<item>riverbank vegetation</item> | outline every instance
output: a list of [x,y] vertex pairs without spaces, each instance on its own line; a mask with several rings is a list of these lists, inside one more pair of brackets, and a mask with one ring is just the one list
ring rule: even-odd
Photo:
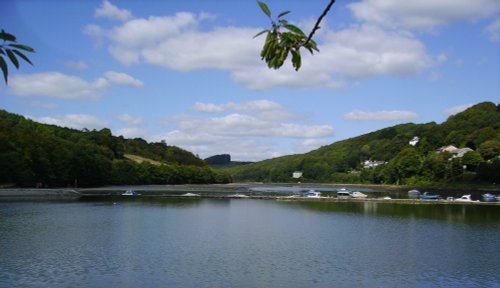
[[[476,105],[458,114],[451,116],[442,124],[431,123],[421,124],[402,124],[331,144],[305,154],[286,156],[237,167],[230,168],[226,170],[232,174],[235,181],[286,182],[309,182],[385,184],[431,186],[454,185],[476,185],[480,184],[491,185],[500,182],[500,106],[490,102],[485,102]],[[301,178],[292,178],[293,172],[301,172]]]
[[164,142],[149,143],[140,138],[130,139],[113,136],[109,129],[83,131],[38,123],[20,116],[0,110],[0,172],[0,186],[39,187],[85,187],[109,185],[151,184],[222,183],[232,182],[228,173],[215,171],[209,167],[205,162],[192,153],[175,146],[168,145]]

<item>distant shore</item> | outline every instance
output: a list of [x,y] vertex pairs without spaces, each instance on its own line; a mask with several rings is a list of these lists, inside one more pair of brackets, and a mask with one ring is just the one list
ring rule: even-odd
[[12,188],[10,189],[0,189],[0,199],[6,200],[11,199],[26,199],[31,198],[35,199],[40,198],[77,198],[81,196],[79,192],[74,189],[50,189],[28,188]]
[[[0,189],[0,201],[21,200],[52,200],[61,199],[65,200],[76,199],[105,199],[109,197],[125,197],[129,197],[120,195],[127,190],[132,190],[140,192],[142,200],[166,198],[197,198],[204,199],[217,198],[221,199],[234,198],[241,198],[234,196],[243,194],[244,198],[287,201],[313,201],[338,202],[398,203],[403,204],[463,204],[500,205],[500,202],[477,202],[463,203],[446,200],[428,201],[430,200],[409,199],[401,195],[407,191],[407,187],[395,186],[343,184],[327,184],[305,183],[294,184],[284,183],[233,183],[229,184],[211,184],[199,185],[195,184],[179,185],[146,185],[124,186],[113,186],[89,188],[58,188],[52,189],[20,188]],[[345,198],[337,198],[334,192],[343,187],[353,190],[369,191],[370,197],[365,199]],[[315,189],[322,192],[327,197],[315,198],[300,197],[300,192],[308,189]],[[382,197],[382,194],[392,193],[397,197],[389,199]],[[462,191],[446,190],[448,195],[452,193],[458,196]],[[486,191],[476,191],[472,194],[478,196]]]

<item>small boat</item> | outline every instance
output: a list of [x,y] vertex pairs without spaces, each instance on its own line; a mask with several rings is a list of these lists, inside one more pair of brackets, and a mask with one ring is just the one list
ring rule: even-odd
[[317,191],[311,189],[311,190],[308,191],[304,193],[303,192],[303,196],[309,198],[320,198],[321,196],[321,192],[317,192]]
[[419,190],[413,189],[408,191],[408,196],[411,198],[419,198],[419,197],[421,194]]
[[495,195],[494,195],[490,193],[484,193],[486,194],[482,194],[482,196],[483,200],[488,202],[492,202],[496,201],[496,199]]
[[126,191],[120,195],[124,196],[137,196],[141,195],[141,194],[133,190],[128,190]]
[[232,194],[234,195],[229,195],[230,198],[249,198],[249,196],[242,194]]
[[367,198],[367,195],[361,192],[357,191],[351,193],[351,197],[356,198]]
[[471,199],[471,195],[469,194],[465,195],[464,195],[461,197],[453,200],[456,202],[479,202],[479,200],[475,200],[475,201]]
[[439,195],[431,194],[428,192],[424,192],[421,196],[420,194],[420,199],[425,200],[437,200],[441,199],[441,196]]
[[350,198],[352,193],[351,191],[345,188],[341,188],[341,189],[337,191],[337,197],[341,197],[343,198],[345,197]]
[[200,196],[199,194],[191,193],[184,193],[186,194],[182,194],[181,196],[186,197],[196,197]]
[[383,196],[383,200],[392,200],[392,198],[388,196],[384,197]]

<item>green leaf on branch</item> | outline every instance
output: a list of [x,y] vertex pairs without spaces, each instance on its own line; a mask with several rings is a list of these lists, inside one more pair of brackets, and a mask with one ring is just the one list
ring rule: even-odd
[[19,51],[14,49],[13,51],[12,49],[12,51],[27,62],[32,65],[34,64],[29,60],[29,58]]
[[3,58],[4,57],[0,57],[0,69],[2,70],[4,78],[6,85],[8,82],[8,69],[7,64]]
[[287,29],[293,32],[302,36],[306,37],[305,33],[299,28],[291,24],[284,24],[283,26]]
[[[33,64],[29,59],[22,51],[34,53],[35,51],[32,47],[25,45],[16,43],[16,37],[11,34],[6,32],[2,29],[0,33],[0,41],[3,40],[0,44],[0,67],[2,71],[6,85],[8,82],[8,67],[6,58],[8,58],[13,65],[14,65],[16,69],[19,69],[20,65],[18,57],[22,59],[32,65]],[[14,43],[8,43],[12,41]]]
[[19,69],[19,63],[16,57],[12,51],[13,50],[7,49],[6,50],[7,54],[9,58],[16,68]]
[[0,39],[4,40],[5,41],[9,41],[14,42],[16,41],[16,37],[14,35],[7,33],[2,29],[0,33]]
[[18,44],[9,44],[8,46],[16,48],[27,51],[28,52],[35,52],[35,50],[33,48],[26,45]]
[[285,11],[281,13],[276,17],[279,18],[280,18],[290,13],[290,11]]
[[271,12],[267,5],[263,2],[261,1],[257,1],[259,6],[260,6],[261,10],[270,18],[271,16]]
[[292,57],[292,64],[296,71],[298,71],[300,69],[301,65],[301,59],[300,50],[297,49],[297,50],[292,49],[291,51]]
[[269,33],[271,31],[267,29],[265,30],[263,30],[258,33],[254,36],[252,37],[255,38],[267,32]]

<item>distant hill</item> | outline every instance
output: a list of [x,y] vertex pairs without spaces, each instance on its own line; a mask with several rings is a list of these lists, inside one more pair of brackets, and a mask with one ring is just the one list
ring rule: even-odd
[[24,117],[0,110],[0,186],[45,187],[58,187],[75,186],[82,187],[106,185],[147,184],[219,183],[226,183],[231,181],[229,174],[214,171],[203,161],[190,152],[164,142],[150,143],[140,138],[130,139],[113,136],[108,128],[97,131],[78,130],[37,123]]
[[[229,169],[235,181],[296,182],[376,183],[397,184],[423,184],[449,182],[479,182],[494,183],[500,181],[500,107],[492,102],[485,102],[476,105],[462,112],[450,117],[442,124],[431,123],[423,124],[415,124],[411,123],[398,125],[334,143],[304,154],[289,155]],[[450,152],[438,153],[438,148],[451,144],[458,148],[468,147],[473,150],[462,157],[458,157]],[[302,171],[303,177],[299,180],[292,178],[293,171]],[[410,144],[410,140],[417,140],[415,145]]]
[[215,155],[204,159],[207,164],[212,167],[218,169],[226,169],[243,165],[245,165],[253,163],[254,162],[235,161],[231,161],[231,156],[228,154],[221,154],[219,155]]

